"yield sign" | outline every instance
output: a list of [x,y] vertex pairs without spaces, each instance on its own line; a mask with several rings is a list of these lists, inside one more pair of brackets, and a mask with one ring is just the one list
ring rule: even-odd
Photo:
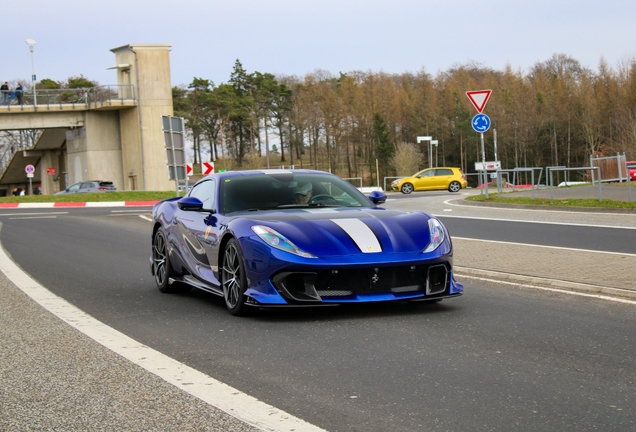
[[488,90],[469,91],[465,93],[469,99],[478,112],[481,114],[490,96],[492,91],[488,89]]
[[203,162],[202,165],[202,174],[207,175],[208,175],[214,172],[214,164],[211,162]]

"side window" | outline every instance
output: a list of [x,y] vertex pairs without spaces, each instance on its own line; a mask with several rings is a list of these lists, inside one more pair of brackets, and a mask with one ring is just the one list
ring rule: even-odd
[[421,177],[431,177],[435,175],[435,170],[433,169],[428,169],[430,170],[426,170],[421,173]]
[[453,174],[452,170],[448,169],[437,169],[436,175],[439,176],[449,176],[453,175]]
[[69,191],[75,191],[79,190],[81,184],[79,183],[73,185],[68,188]]
[[189,196],[195,197],[199,199],[203,202],[203,208],[209,210],[213,209],[216,198],[216,189],[214,180],[207,180],[195,186],[190,192]]
[[81,184],[80,189],[88,189],[93,187],[93,186],[92,182],[84,182],[82,183]]

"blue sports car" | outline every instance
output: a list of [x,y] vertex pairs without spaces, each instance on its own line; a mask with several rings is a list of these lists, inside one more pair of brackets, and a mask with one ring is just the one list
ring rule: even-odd
[[350,303],[416,300],[433,301],[461,295],[464,287],[454,280],[452,269],[452,243],[446,228],[438,219],[425,213],[390,210],[379,207],[387,199],[384,193],[375,191],[366,196],[351,184],[334,175],[322,171],[281,169],[226,172],[213,174],[198,181],[185,196],[160,202],[153,207],[151,270],[160,292],[184,291],[195,287],[223,297],[228,310],[234,315],[244,315],[259,308],[335,305]]

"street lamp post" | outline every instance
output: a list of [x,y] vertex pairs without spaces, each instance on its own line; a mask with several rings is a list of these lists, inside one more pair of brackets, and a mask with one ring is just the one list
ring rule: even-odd
[[432,137],[430,136],[418,136],[417,138],[417,142],[418,144],[423,141],[429,141],[429,168],[432,168]]
[[436,159],[436,164],[434,165],[438,166],[437,155],[438,140],[432,140],[430,141],[429,152],[429,157],[432,162],[432,147],[435,146],[436,148],[436,156],[435,161]]
[[33,101],[34,106],[37,105],[36,84],[35,86],[36,80],[36,76],[34,70],[34,55],[33,57],[34,48],[36,41],[32,39],[27,39],[25,42],[29,45],[30,53],[31,51],[32,69],[32,88],[33,92],[34,102]]

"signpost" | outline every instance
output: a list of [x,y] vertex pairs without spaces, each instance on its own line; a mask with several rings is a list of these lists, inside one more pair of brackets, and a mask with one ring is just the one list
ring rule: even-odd
[[486,90],[469,91],[465,93],[473,105],[478,112],[478,114],[473,118],[471,123],[474,130],[481,134],[482,163],[485,163],[485,157],[484,138],[483,133],[489,129],[491,124],[489,117],[482,113],[492,92],[492,91],[488,89]]
[[34,176],[35,168],[34,166],[29,164],[30,165],[26,165],[25,170],[26,174],[29,179],[29,195],[32,195],[32,180]]
[[184,119],[180,117],[166,116],[162,116],[162,121],[164,136],[164,143],[166,150],[169,179],[175,181],[176,196],[179,196],[179,181],[185,181],[187,190],[187,179],[185,157],[185,141],[184,136],[185,130],[184,123]]
[[488,90],[469,91],[465,93],[475,108],[477,109],[478,113],[482,113],[489,98],[492,92],[489,88]]
[[[484,133],[490,128],[491,124],[490,118],[486,114],[482,114],[484,109],[492,92],[489,88],[485,90],[467,91],[466,94],[470,101],[478,112],[478,114],[473,117],[471,124],[474,130],[479,133],[481,137],[482,165],[486,198],[488,198],[487,186],[488,182],[486,174],[486,162],[484,142]],[[477,170],[477,162],[475,165]]]

